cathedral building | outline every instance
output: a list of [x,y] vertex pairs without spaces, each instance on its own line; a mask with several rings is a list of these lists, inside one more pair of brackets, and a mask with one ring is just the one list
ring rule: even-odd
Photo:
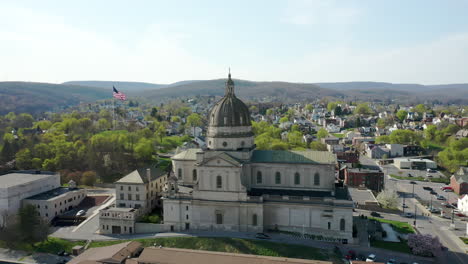
[[234,83],[229,73],[224,97],[214,105],[209,114],[209,121],[206,138],[207,147],[203,149],[188,149],[172,157],[174,175],[168,179],[168,189],[163,201],[165,225],[169,225],[172,231],[193,230],[209,230],[251,232],[261,232],[269,230],[294,231],[313,235],[346,240],[352,243],[352,217],[353,203],[345,187],[338,187],[335,183],[335,169],[336,157],[332,152],[307,150],[300,151],[256,150],[249,109],[234,93]]

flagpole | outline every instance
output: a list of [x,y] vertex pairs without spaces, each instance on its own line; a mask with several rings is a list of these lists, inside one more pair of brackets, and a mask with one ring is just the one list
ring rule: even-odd
[[113,118],[112,122],[113,130],[115,130],[115,98],[113,98]]

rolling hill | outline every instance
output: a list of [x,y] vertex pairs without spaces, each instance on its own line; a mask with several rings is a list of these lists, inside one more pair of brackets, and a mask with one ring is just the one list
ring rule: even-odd
[[49,110],[65,108],[79,104],[81,102],[92,102],[101,99],[108,98],[112,98],[112,92],[99,88],[71,85],[28,82],[0,82],[0,114],[4,114],[11,111],[16,112],[38,113]]
[[118,90],[122,90],[123,92],[131,94],[135,92],[146,90],[152,90],[164,88],[196,82],[198,81],[186,80],[188,81],[182,81],[170,84],[160,84],[140,82],[133,82],[111,81],[70,81],[61,84],[68,85],[77,85],[97,88],[95,87],[111,90],[114,85]]

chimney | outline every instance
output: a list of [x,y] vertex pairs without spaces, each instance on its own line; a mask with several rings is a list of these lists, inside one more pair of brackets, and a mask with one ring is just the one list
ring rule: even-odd
[[146,172],[146,176],[149,184],[151,181],[151,169],[149,168],[147,168]]

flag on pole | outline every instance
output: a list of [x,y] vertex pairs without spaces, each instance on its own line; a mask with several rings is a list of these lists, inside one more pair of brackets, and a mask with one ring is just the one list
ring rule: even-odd
[[125,101],[126,99],[126,95],[123,93],[118,91],[115,87],[114,85],[113,87],[113,97],[120,100]]

